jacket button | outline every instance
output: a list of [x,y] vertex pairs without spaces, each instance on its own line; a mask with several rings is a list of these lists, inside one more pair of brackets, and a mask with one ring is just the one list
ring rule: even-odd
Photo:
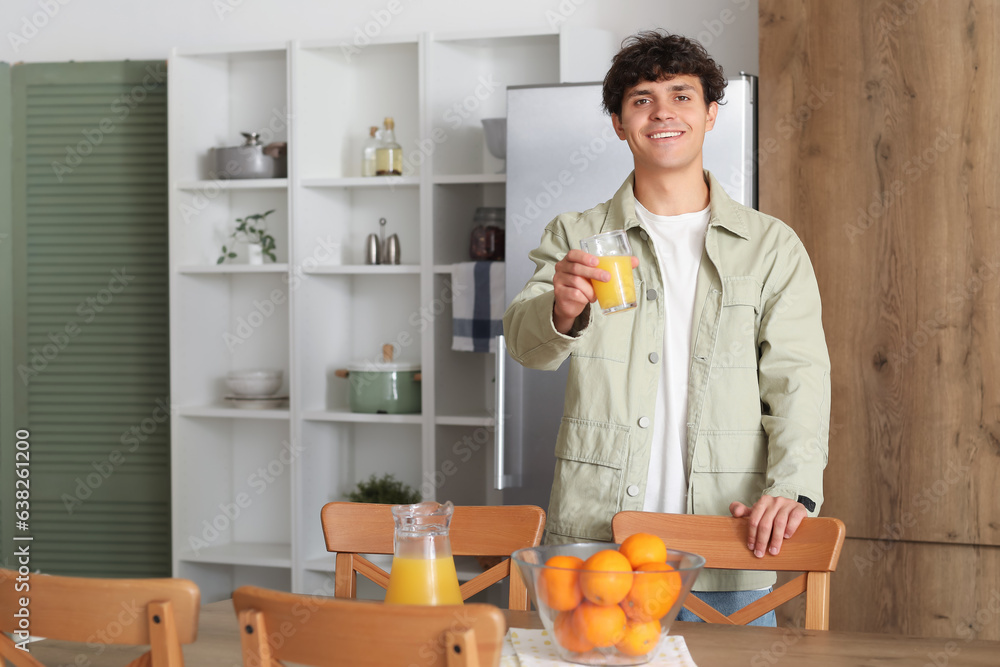
[[646,416],[642,416],[638,421],[638,425],[642,428],[647,428],[650,422],[650,419]]
[[648,357],[650,362],[654,364],[658,362],[659,358],[658,354],[655,352],[651,352]]
[[657,291],[654,289],[648,289],[646,294],[647,300],[652,301],[656,300],[657,296]]
[[643,241],[645,241],[649,239],[647,232],[643,231],[640,231],[640,236]]
[[627,494],[631,497],[637,496],[639,492],[639,487],[636,485],[629,485],[626,490]]

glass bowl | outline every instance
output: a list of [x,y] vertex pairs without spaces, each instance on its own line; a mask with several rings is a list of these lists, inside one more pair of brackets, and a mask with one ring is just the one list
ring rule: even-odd
[[[538,611],[544,627],[552,635],[561,659],[578,664],[597,665],[639,665],[649,661],[679,612],[705,562],[703,556],[667,548],[667,567],[646,565],[639,571],[628,573],[618,571],[578,570],[571,567],[552,567],[544,565],[554,556],[574,556],[584,561],[603,550],[618,551],[618,544],[588,542],[520,549],[511,555],[526,584],[531,602]],[[625,597],[615,603],[626,589]],[[621,624],[624,617],[624,633]]]

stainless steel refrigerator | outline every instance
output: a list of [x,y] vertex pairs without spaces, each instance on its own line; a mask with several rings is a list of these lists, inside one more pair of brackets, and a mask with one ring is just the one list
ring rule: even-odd
[[[527,254],[538,245],[545,225],[559,213],[586,210],[612,197],[634,166],[626,143],[616,138],[610,119],[601,109],[601,84],[565,84],[561,85],[509,87],[507,100],[506,277],[506,300],[508,304],[524,286],[535,269]],[[568,360],[556,371],[528,370],[510,358],[501,344],[497,356],[497,424],[493,484],[503,491],[503,504],[534,504],[547,509],[555,462],[554,446],[562,414]],[[735,200],[756,208],[757,190],[754,166],[756,151],[756,77],[745,75],[729,80],[714,129],[706,134],[704,163]]]

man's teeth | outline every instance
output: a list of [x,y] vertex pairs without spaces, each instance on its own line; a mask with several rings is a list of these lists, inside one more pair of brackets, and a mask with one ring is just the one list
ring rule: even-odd
[[665,132],[655,133],[649,136],[654,139],[665,138],[670,138],[678,136],[683,133],[678,131],[672,132]]

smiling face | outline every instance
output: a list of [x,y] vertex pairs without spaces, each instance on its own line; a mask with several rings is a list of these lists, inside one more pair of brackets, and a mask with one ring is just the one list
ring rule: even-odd
[[619,138],[627,142],[634,157],[637,180],[641,176],[691,175],[695,171],[701,179],[703,144],[706,132],[713,128],[718,109],[717,102],[706,103],[700,79],[692,75],[676,75],[656,81],[642,81],[626,90],[622,101],[621,114],[612,114],[613,126]]

